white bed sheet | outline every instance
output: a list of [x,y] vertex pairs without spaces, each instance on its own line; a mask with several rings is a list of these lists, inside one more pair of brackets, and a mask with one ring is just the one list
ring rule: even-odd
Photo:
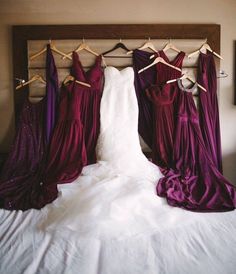
[[[97,273],[106,274],[191,274],[205,273],[210,274],[236,274],[236,211],[221,213],[195,213],[176,208],[163,204],[156,214],[155,224],[159,223],[159,226],[155,225],[149,229],[139,233],[130,235],[115,234],[111,237],[98,237],[71,229],[69,225],[60,227],[60,222],[55,223],[50,212],[54,209],[63,210],[65,204],[61,203],[61,197],[52,204],[41,210],[29,210],[25,212],[0,210],[0,273],[11,274],[25,273],[27,274],[40,273],[44,274],[49,273],[66,273],[93,274]],[[76,195],[73,184],[64,189],[64,201]],[[49,224],[54,224],[54,228],[48,230]],[[129,231],[128,227],[124,227],[124,231]],[[73,220],[76,224],[76,216]]]

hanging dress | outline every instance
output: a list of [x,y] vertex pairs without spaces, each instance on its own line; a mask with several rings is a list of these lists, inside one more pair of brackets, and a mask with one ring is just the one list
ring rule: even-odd
[[161,168],[162,173],[166,174],[165,173],[168,169],[172,167],[173,155],[174,128],[176,119],[175,106],[174,102],[178,93],[178,89],[176,84],[167,84],[158,86],[159,85],[152,86],[146,91],[148,97],[152,103],[153,107],[153,138],[152,157],[152,161]]
[[50,47],[50,45],[47,45],[47,49],[46,68],[46,89],[47,93],[46,100],[46,133],[47,143],[49,144],[53,130],[55,126],[57,115],[57,113],[58,109],[57,109],[59,97],[59,89],[58,76],[56,67],[55,63]]
[[87,164],[92,164],[96,162],[96,152],[95,150],[100,128],[100,105],[102,93],[103,77],[103,70],[101,65],[102,57],[100,56],[97,57],[94,65],[91,69],[86,72],[84,70],[80,60],[78,54],[74,52],[73,55],[74,64],[71,74],[77,79],[81,81],[89,83],[92,87],[88,89],[81,89],[82,97],[81,112],[81,119],[83,126],[85,142],[86,151],[87,155]]
[[152,126],[153,122],[152,111],[152,107],[151,103],[147,97],[145,91],[149,86],[156,83],[156,68],[157,67],[153,66],[139,74],[138,71],[143,68],[152,63],[154,59],[150,59],[152,53],[136,49],[133,52],[133,58],[134,80],[135,88],[139,109],[139,115],[138,130],[140,135],[143,139],[146,144],[151,148],[152,146]]
[[196,88],[196,84],[190,89],[183,88],[181,81],[178,81],[178,85],[180,89],[178,97],[178,114],[174,140],[174,156],[175,168],[170,170],[166,176],[160,179],[157,185],[157,194],[162,197],[166,197],[167,201],[170,205],[184,208],[189,210],[202,212],[207,211],[221,211],[234,210],[236,203],[236,198],[235,187],[228,182],[217,169],[206,149],[201,133],[198,114],[193,98],[192,91]]
[[[53,120],[52,116],[55,112],[58,88],[57,85],[58,82],[56,69],[54,59],[50,47],[47,47],[46,67],[47,81],[48,81],[46,87],[46,94],[43,99],[36,103],[32,103],[27,95],[17,124],[17,126],[15,138],[7,159],[3,167],[0,178],[0,207],[11,210],[26,210],[30,208],[41,208],[41,192],[42,184],[41,180],[44,170],[44,165],[47,154],[48,147],[47,136],[50,136],[53,129],[53,123],[50,127],[46,127],[47,121],[51,121]],[[50,98],[51,104],[48,104],[49,98]],[[49,87],[53,84],[54,88]]]
[[[159,63],[156,64],[156,84],[159,85],[163,85],[169,80],[175,79],[181,76],[182,72],[178,70],[172,68],[166,65],[159,62]],[[156,55],[163,58],[166,62],[172,65],[181,69],[182,69],[182,66],[185,55],[185,53],[181,51],[176,56],[171,62],[168,57],[163,50],[159,51],[158,52]]]
[[[164,174],[166,173],[168,169],[172,167],[173,155],[173,146],[174,130],[176,113],[175,112],[175,99],[178,92],[178,88],[176,84],[166,84],[167,81],[173,79],[177,78],[181,76],[181,71],[179,71],[161,63],[157,63],[156,66],[156,85],[152,85],[147,91],[148,97],[152,103],[153,111],[153,116],[152,157],[153,162],[159,166]],[[178,53],[174,60],[170,61],[164,52],[165,51],[160,51],[156,54],[161,57],[168,63],[181,69],[182,69],[182,64],[186,53],[183,52]]]
[[[91,102],[90,99],[100,99],[100,83],[102,75],[101,68],[101,56],[98,57],[93,67],[84,75],[82,72],[81,65],[78,61],[78,56],[74,51],[73,56],[72,74],[76,77],[77,80],[87,82],[92,86],[88,87],[79,84],[74,81],[67,86],[63,86],[62,91],[59,109],[59,119],[54,131],[50,147],[49,158],[47,169],[45,176],[45,184],[48,190],[52,188],[54,193],[54,187],[58,184],[69,183],[75,180],[80,174],[83,167],[88,163],[88,154],[90,162],[95,160],[95,152],[96,140],[99,130],[99,108],[100,100]],[[93,96],[92,92],[98,92],[97,97]]]
[[200,92],[199,97],[199,112],[200,126],[202,133],[203,139],[205,143],[206,148],[213,161],[220,172],[222,173],[222,161],[221,140],[220,131],[219,112],[217,94],[217,80],[215,64],[214,58],[212,53],[208,52],[205,54],[201,52],[199,56],[198,71],[198,83],[205,87],[207,90],[207,92]]

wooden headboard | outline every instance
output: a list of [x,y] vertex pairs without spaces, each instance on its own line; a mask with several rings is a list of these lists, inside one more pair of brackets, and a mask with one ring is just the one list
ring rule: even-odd
[[[84,38],[96,40],[97,39],[102,40],[111,39],[116,40],[121,38],[123,39],[136,40],[143,41],[148,38],[155,39],[164,39],[166,44],[166,39],[171,39],[194,40],[198,39],[203,40],[207,39],[213,50],[220,53],[220,25],[214,24],[143,24],[101,25],[97,25],[27,25],[13,26],[12,30],[13,40],[13,72],[14,88],[16,84],[15,78],[18,78],[27,80],[29,76],[28,47],[28,42],[36,40],[44,40],[48,41],[50,39],[55,40],[80,40]],[[25,92],[14,91],[15,115],[17,116],[27,93]],[[217,65],[219,66],[219,61],[217,61]]]

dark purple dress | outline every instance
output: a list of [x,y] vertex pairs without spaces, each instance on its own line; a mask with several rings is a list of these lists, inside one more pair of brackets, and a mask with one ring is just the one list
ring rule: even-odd
[[236,196],[235,187],[228,182],[218,170],[212,160],[206,149],[202,136],[199,124],[199,118],[191,90],[184,89],[180,81],[178,83],[180,89],[178,99],[178,114],[176,128],[174,138],[174,157],[175,168],[171,169],[166,176],[160,179],[157,185],[157,194],[162,197],[165,197],[170,205],[179,207],[194,211],[204,212],[205,211],[224,211],[233,210],[236,205]]
[[199,96],[199,112],[200,126],[202,133],[203,139],[205,143],[206,148],[213,161],[220,172],[222,173],[222,159],[221,142],[220,129],[219,114],[217,94],[217,80],[215,64],[213,55],[210,51],[206,53],[208,54],[200,53],[198,67],[198,82],[207,89],[207,92],[200,91]]
[[[57,95],[58,89],[56,85],[58,82],[55,65],[50,48],[48,46],[47,53],[47,80],[50,79],[50,85],[48,82],[47,84],[45,97],[37,103],[31,103],[27,96],[20,115],[17,125],[15,139],[11,148],[7,159],[3,167],[0,177],[0,207],[7,209],[26,210],[32,208],[40,208],[45,205],[44,196],[44,191],[42,181],[47,154],[48,145],[47,136],[50,136],[53,128],[55,109],[47,109],[56,107]],[[51,121],[50,127],[46,127],[47,121]]]
[[46,99],[46,135],[47,143],[50,143],[50,139],[56,122],[57,110],[59,91],[58,76],[56,67],[55,63],[50,46],[51,45],[47,45],[46,67],[46,94],[47,92]]
[[153,122],[152,111],[152,105],[145,92],[148,87],[156,83],[156,67],[155,65],[151,67],[143,72],[139,74],[138,71],[143,68],[152,63],[154,61],[150,57],[152,53],[136,49],[133,52],[133,57],[134,79],[135,88],[139,109],[139,114],[138,129],[139,133],[147,145],[152,149],[152,126]]

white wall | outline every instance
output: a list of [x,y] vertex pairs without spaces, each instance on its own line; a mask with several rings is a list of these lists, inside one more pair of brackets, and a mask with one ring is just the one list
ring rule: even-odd
[[221,64],[221,68],[225,70],[229,75],[229,77],[221,80],[219,99],[220,103],[220,112],[224,169],[225,175],[236,184],[236,106],[233,105],[233,40],[236,39],[236,0],[197,0],[190,0],[186,1],[182,0],[148,0],[144,1],[132,0],[128,0],[124,1],[120,0],[114,1],[105,0],[89,1],[69,0],[65,1],[59,0],[0,0],[0,54],[1,52],[0,64],[0,151],[7,151],[13,135],[13,103],[11,49],[11,45],[10,26],[18,24],[77,24],[82,23],[87,24],[94,23],[98,24],[105,23],[118,23],[122,24],[127,23],[216,23],[221,24],[221,53],[224,58]]

